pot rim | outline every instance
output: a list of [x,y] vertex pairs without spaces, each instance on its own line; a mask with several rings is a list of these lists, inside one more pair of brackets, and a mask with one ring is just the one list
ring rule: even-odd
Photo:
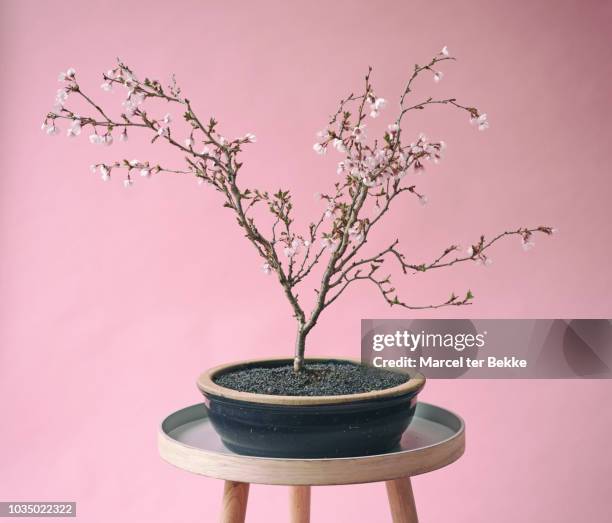
[[[292,362],[293,358],[264,358],[258,359],[244,360],[216,366],[202,373],[196,382],[199,390],[205,395],[210,395],[238,401],[261,404],[284,405],[302,406],[311,405],[338,404],[374,400],[399,396],[413,392],[418,393],[424,386],[426,379],[422,374],[417,373],[404,383],[391,388],[360,393],[329,396],[293,396],[264,394],[238,391],[219,385],[213,381],[214,377],[221,373],[229,371],[234,368],[255,365],[259,363]],[[304,360],[308,362],[319,361],[336,361],[363,364],[359,360],[348,358],[309,357]]]

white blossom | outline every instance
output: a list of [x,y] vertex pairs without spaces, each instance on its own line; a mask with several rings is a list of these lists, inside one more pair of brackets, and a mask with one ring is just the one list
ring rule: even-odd
[[344,141],[339,138],[335,138],[332,143],[333,147],[339,152],[342,153],[346,152],[346,148],[343,142]]
[[77,119],[72,122],[71,126],[67,131],[67,136],[71,137],[75,137],[81,134],[81,121]]
[[245,140],[250,143],[255,143],[256,141],[257,140],[255,135],[251,133],[247,133],[244,137]]
[[529,237],[522,237],[521,240],[522,247],[524,251],[528,251],[532,249],[535,245],[535,242],[531,239],[531,235],[527,236]]
[[119,140],[123,142],[129,141],[128,140],[128,136],[127,129],[125,126],[119,136]]
[[107,81],[106,81],[101,84],[101,89],[107,92],[111,92],[112,90],[112,86],[111,82]]
[[270,265],[268,262],[264,262],[261,269],[262,269],[262,272],[267,275],[271,274],[272,270]]
[[164,124],[166,124],[166,125],[172,122],[172,118],[170,114],[168,113],[167,112],[163,119]]
[[372,105],[373,109],[377,110],[381,110],[382,109],[387,105],[387,101],[383,98],[376,98],[373,104]]
[[471,257],[474,256],[474,250],[472,246],[470,246],[466,251],[467,255]]
[[53,123],[47,124],[43,124],[42,129],[47,135],[55,135],[59,133],[59,128],[56,126],[54,121],[51,122]]
[[63,88],[57,90],[55,101],[53,108],[55,112],[59,112],[62,110],[65,103],[68,97],[68,93],[67,89]]
[[484,113],[477,117],[473,117],[469,120],[472,125],[476,125],[479,131],[483,131],[489,128],[489,122],[487,118],[487,115],[488,114]]
[[90,166],[90,170],[93,174],[94,173],[97,171],[97,165],[95,164],[91,164]]
[[185,145],[188,149],[189,148],[193,147],[194,143],[194,141],[192,137],[189,137],[185,139]]
[[101,177],[103,181],[107,181],[110,180],[110,170],[103,164],[99,166],[100,174],[101,172]]
[[95,133],[89,135],[89,139],[90,143],[95,144],[100,144],[104,142],[104,138],[99,135]]
[[399,131],[399,125],[396,123],[391,123],[393,124],[389,124],[388,127],[389,132],[394,133],[398,131]]
[[129,116],[133,116],[138,108],[144,101],[144,93],[134,93],[131,89],[128,93],[127,99],[122,103],[126,110],[126,114]]
[[140,176],[145,177],[149,177],[151,173],[149,168],[144,168],[140,170]]
[[326,153],[326,147],[324,146],[320,143],[316,143],[313,145],[313,149],[317,154],[322,155]]
[[58,76],[58,81],[66,81],[67,79],[71,79],[75,77],[76,71],[73,67],[69,68],[64,72],[60,72]]
[[434,82],[438,83],[443,77],[445,75],[440,71],[435,71],[433,76]]
[[138,159],[134,159],[129,161],[129,165],[132,167],[135,167],[139,165],[139,161]]
[[427,196],[423,195],[418,197],[420,202],[423,206],[427,204],[429,200],[428,200]]
[[449,56],[449,51],[447,46],[444,46],[442,49],[440,54],[446,57]]
[[133,181],[129,178],[126,178],[123,182],[124,187],[127,188],[131,187],[133,185]]
[[103,141],[104,145],[109,146],[111,146],[113,143],[113,137],[111,133],[108,133],[104,136]]
[[364,124],[357,126],[353,129],[352,134],[356,142],[361,142],[366,137],[365,130],[364,130],[366,126]]

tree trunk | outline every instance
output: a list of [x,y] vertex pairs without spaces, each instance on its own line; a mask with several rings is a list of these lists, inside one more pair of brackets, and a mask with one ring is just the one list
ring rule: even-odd
[[300,324],[298,328],[295,347],[295,353],[294,360],[293,364],[294,372],[299,372],[302,370],[304,362],[305,343],[306,337],[306,332],[305,332],[302,324]]

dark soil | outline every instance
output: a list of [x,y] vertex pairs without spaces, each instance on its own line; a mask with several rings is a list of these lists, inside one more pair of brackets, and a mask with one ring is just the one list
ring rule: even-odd
[[408,380],[409,376],[385,370],[344,362],[317,362],[306,364],[301,372],[295,373],[291,364],[272,367],[252,367],[231,371],[218,376],[213,380],[219,385],[238,391],[264,394],[298,396],[328,396],[359,393],[390,388],[402,384]]

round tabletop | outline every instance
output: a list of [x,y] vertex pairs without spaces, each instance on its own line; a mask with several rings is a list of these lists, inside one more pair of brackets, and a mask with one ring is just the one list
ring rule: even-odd
[[455,461],[463,454],[465,447],[465,425],[461,418],[448,410],[426,403],[418,403],[415,415],[397,448],[385,454],[355,457],[312,459],[293,459],[244,456],[226,449],[210,423],[206,406],[201,403],[180,410],[170,415],[162,422],[158,436],[159,455],[166,461],[182,469],[210,477],[236,482],[283,485],[325,485],[352,484],[383,481],[420,474],[441,468]]

